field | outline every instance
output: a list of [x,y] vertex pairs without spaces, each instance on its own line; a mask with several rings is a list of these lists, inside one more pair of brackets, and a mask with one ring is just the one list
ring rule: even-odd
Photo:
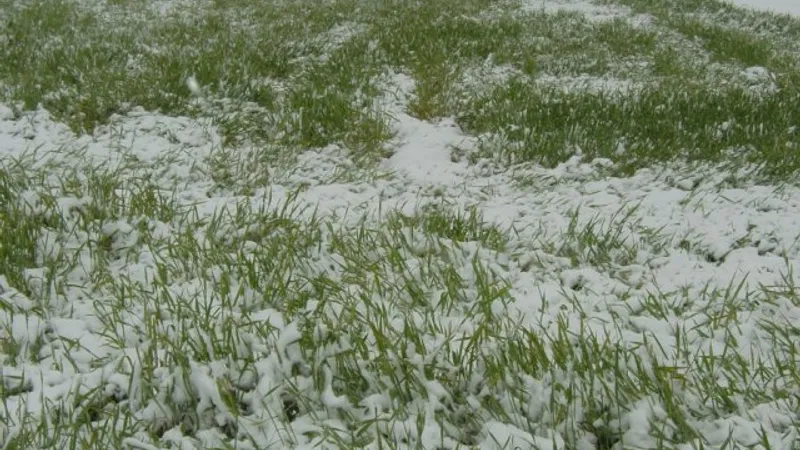
[[798,450],[800,442],[800,17],[741,9],[715,0],[319,0],[0,0],[0,449],[169,449]]

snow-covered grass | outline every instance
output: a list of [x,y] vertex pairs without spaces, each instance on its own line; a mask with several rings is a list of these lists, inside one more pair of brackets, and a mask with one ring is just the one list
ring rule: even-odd
[[797,449],[800,441],[800,192],[795,175],[800,165],[800,20],[744,10],[717,1],[446,0],[379,2],[353,1],[38,1],[0,0],[0,442],[4,449],[354,449]]

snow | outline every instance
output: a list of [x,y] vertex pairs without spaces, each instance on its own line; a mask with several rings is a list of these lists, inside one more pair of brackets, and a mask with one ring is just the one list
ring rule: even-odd
[[187,87],[193,95],[200,96],[202,95],[202,90],[199,84],[194,76],[191,76],[186,79],[186,83]]
[[[630,11],[627,7],[618,6],[600,5],[588,0],[523,0],[522,9],[526,11],[551,13],[564,12],[574,12],[584,14],[589,20],[602,21],[630,15]],[[724,0],[734,5],[758,10],[784,14],[800,15],[800,2],[793,0]]]
[[436,124],[414,118],[405,112],[408,101],[414,90],[414,80],[403,74],[395,74],[384,90],[389,93],[384,101],[384,109],[395,118],[394,130],[396,137],[392,146],[395,152],[386,162],[387,169],[406,174],[417,185],[453,184],[463,180],[462,174],[466,171],[466,164],[455,163],[451,161],[451,150],[457,146],[468,147],[474,143],[474,138],[466,137],[451,119],[445,119]]
[[[780,285],[788,275],[800,283],[792,269],[800,262],[796,240],[800,222],[800,189],[786,188],[779,192],[768,186],[751,185],[718,190],[715,184],[723,175],[645,170],[629,178],[612,178],[599,175],[604,162],[585,162],[578,156],[554,169],[530,167],[519,170],[550,188],[535,192],[521,191],[512,184],[509,174],[487,174],[449,157],[454,146],[469,146],[473,139],[461,133],[450,118],[431,124],[403,113],[404,100],[414,89],[407,75],[389,75],[386,86],[402,100],[383,104],[395,118],[396,153],[386,161],[386,168],[396,172],[396,179],[356,185],[346,184],[314,186],[301,194],[298,201],[319,207],[325,215],[358,205],[367,215],[425,201],[424,193],[433,186],[449,194],[462,206],[477,205],[490,222],[520,230],[516,244],[535,242],[541,231],[556,239],[566,239],[563,233],[570,222],[569,211],[579,211],[578,223],[596,222],[600,233],[622,226],[624,243],[638,249],[636,260],[612,273],[591,268],[570,269],[556,258],[549,269],[526,273],[518,268],[506,270],[516,302],[511,307],[530,325],[545,311],[545,317],[555,317],[571,295],[577,296],[598,322],[589,328],[596,333],[607,331],[602,324],[625,311],[616,296],[620,292],[632,293],[624,314],[634,314],[648,292],[685,290],[687,297],[700,297],[703,290],[743,283],[742,297],[756,294],[760,286]],[[92,137],[75,137],[42,111],[25,115],[25,120],[6,120],[0,123],[0,153],[19,156],[34,146],[42,148],[40,163],[60,156],[52,150],[71,146],[88,148],[88,158],[119,163],[120,142],[125,142],[128,155],[146,166],[167,157],[171,161],[159,181],[167,188],[178,186],[192,192],[185,197],[195,204],[208,184],[190,170],[219,144],[210,125],[186,118],[171,118],[139,111],[115,119],[116,134],[102,128]],[[265,310],[252,316],[281,329],[276,341],[283,352],[280,360],[267,359],[257,364],[259,384],[254,393],[265,408],[243,422],[252,437],[263,436],[258,448],[268,448],[278,437],[292,434],[275,423],[257,423],[279,409],[272,373],[291,371],[291,367],[304,361],[296,342],[302,337],[296,322],[284,323],[277,311]],[[16,341],[27,346],[45,331],[77,342],[81,350],[71,352],[72,363],[87,367],[110,348],[93,336],[90,308],[45,321],[17,313],[0,312],[0,321]],[[220,425],[234,419],[222,398],[215,378],[207,367],[192,366],[186,384],[173,377],[175,400],[191,395],[200,398],[196,411]],[[24,395],[27,411],[38,411],[38,395],[59,397],[72,388],[89,389],[101,380],[66,371],[59,378],[49,371],[32,371],[26,378],[43,391]],[[480,448],[564,448],[559,439],[534,436],[510,424],[488,422]],[[665,319],[629,316],[627,330],[608,336],[630,345],[641,344],[645,335],[655,336],[665,346],[671,345],[677,318]],[[649,446],[648,421],[662,414],[656,401],[646,401],[623,418],[629,425],[625,441]],[[743,443],[751,440],[763,424],[789,421],[786,405],[769,406],[760,404],[756,421],[730,419]],[[743,332],[738,353],[769,355],[773,347],[754,326],[768,312],[757,309],[740,321]],[[442,435],[438,423],[428,420],[419,431],[414,419],[393,425],[396,436],[420,433],[425,448],[433,448]],[[330,408],[353,409],[353,404],[333,388],[330,369],[326,369],[322,402]],[[644,243],[643,230],[658,229],[671,238],[667,253],[656,253]],[[715,349],[720,345],[716,337],[690,332],[686,338],[698,349]],[[438,382],[428,381],[428,407],[436,408],[447,394]],[[163,438],[181,448],[192,448],[192,441],[174,431]],[[193,284],[173,285],[174,296],[192,297],[199,292]],[[207,217],[231,198],[205,199],[209,207],[197,210]],[[167,413],[149,407],[139,411],[139,417],[155,420]],[[615,212],[639,204],[626,223],[617,222]],[[145,259],[124,269],[132,276],[152,266]],[[106,233],[132,234],[134,229],[123,223],[102,230]],[[376,397],[361,401],[371,409],[381,410],[388,400]],[[27,301],[18,301],[11,290],[4,288],[2,298],[23,308]],[[61,202],[62,211],[81,206],[81,200],[64,198]],[[780,314],[797,321],[798,309],[785,306]],[[212,445],[220,438],[212,434],[197,437],[205,445]],[[767,437],[775,448],[786,448],[774,432]],[[52,386],[39,385],[37,372],[52,378]],[[150,448],[130,437],[126,442],[132,448]],[[23,404],[20,397],[7,402],[11,411]],[[690,247],[678,249],[678,237],[688,242]],[[23,137],[31,125],[35,131],[31,140]],[[124,387],[129,381],[121,378],[113,384]],[[64,357],[54,353],[48,357],[57,362]],[[274,185],[278,197],[287,191]],[[553,332],[555,323],[544,320]],[[395,192],[387,199],[381,192]],[[181,157],[188,149],[193,156]]]
[[[326,218],[353,224],[364,217],[377,222],[393,209],[411,212],[435,199],[432,193],[449,198],[455,207],[477,207],[486,220],[502,228],[518,230],[509,245],[519,253],[520,261],[488,262],[509,281],[514,301],[505,312],[519,318],[521,326],[540,326],[551,335],[559,328],[555,318],[564,313],[570,333],[588,332],[633,349],[652,338],[666,348],[677,346],[676,327],[686,326],[681,338],[693,352],[715,354],[731,351],[744,358],[771,358],[777,347],[758,326],[765,318],[793,323],[800,320],[800,308],[785,300],[756,306],[762,287],[800,283],[798,237],[800,226],[800,188],[744,184],[734,187],[719,187],[728,174],[713,167],[661,167],[640,171],[628,178],[608,177],[602,171],[609,161],[585,161],[579,153],[555,169],[523,165],[508,171],[490,170],[483,165],[470,166],[454,157],[455,149],[471,151],[478,138],[465,134],[451,117],[425,122],[405,112],[415,87],[412,79],[404,73],[391,73],[379,81],[386,94],[379,105],[393,120],[393,153],[381,166],[395,177],[350,183],[328,182],[343,157],[336,147],[311,150],[300,158],[298,174],[279,179],[247,198],[226,191],[209,197],[208,158],[220,147],[221,138],[209,121],[165,116],[135,108],[90,135],[78,137],[43,110],[20,113],[0,104],[0,156],[32,160],[37,168],[54,164],[53,181],[79,166],[129,167],[129,176],[144,175],[166,192],[176,191],[179,207],[195,208],[198,220],[207,220],[224,208],[244,199],[253,205],[275,208],[288,198],[292,183],[309,182],[296,200]],[[0,369],[5,388],[25,391],[4,400],[11,417],[41,414],[44,401],[58,401],[73,392],[134,387],[129,400],[139,419],[165,423],[176,412],[137,403],[136,388],[145,376],[178,403],[197,397],[196,413],[218,428],[235,420],[258,448],[278,448],[288,441],[300,448],[317,448],[322,433],[350,433],[339,418],[314,412],[288,423],[274,419],[283,414],[282,382],[286,374],[308,371],[299,341],[304,338],[299,325],[272,308],[254,311],[250,319],[277,330],[272,339],[280,354],[267,352],[265,342],[247,343],[265,354],[240,381],[254,386],[244,399],[253,411],[246,417],[233,417],[218,379],[227,369],[222,361],[204,365],[193,363],[178,372],[143,374],[136,355],[149,344],[138,342],[135,327],[145,326],[145,317],[127,310],[119,323],[131,337],[117,350],[100,334],[98,307],[106,298],[87,298],[80,286],[87,287],[95,260],[81,246],[97,236],[76,236],[68,242],[42,232],[39,258],[67,249],[77,252],[83,264],[66,276],[73,287],[64,287],[70,303],[54,307],[53,316],[41,318],[27,314],[35,305],[0,275],[0,300],[10,307],[0,309],[0,342],[11,338],[25,350],[43,336],[75,343],[74,350],[46,346],[38,363]],[[798,434],[778,432],[796,422],[790,401],[777,399],[712,423],[695,423],[711,445],[724,445],[731,429],[736,443],[758,443],[762,429],[772,449],[789,449]],[[738,345],[732,350],[701,313],[707,308],[722,308],[714,304],[686,304],[687,314],[652,317],[642,314],[651,295],[666,292],[669,300],[701,299],[708,290],[742,286],[734,300],[754,302],[739,318]],[[373,425],[387,436],[419,436],[421,448],[456,447],[434,418],[451,395],[438,380],[424,379],[427,396],[416,400],[425,420],[414,417]],[[552,429],[531,434],[515,424],[490,420],[482,427],[477,449],[565,449],[564,437]],[[627,446],[652,449],[651,422],[665,422],[666,412],[657,398],[644,398],[622,416]],[[323,369],[321,403],[330,409],[372,418],[391,408],[392,400],[386,393],[359,399],[358,406],[337,390],[330,366]],[[603,266],[567,232],[574,220],[580,230],[592,223],[597,236],[618,233],[619,261]],[[149,248],[109,268],[109,273],[148,285],[155,278],[157,253]],[[219,447],[225,439],[215,427],[202,430],[189,437],[178,427],[165,431],[161,440],[179,449]],[[105,223],[97,233],[115,237],[112,249],[135,249],[141,232],[137,224],[121,221]],[[223,310],[220,302],[203,297],[200,284],[186,279],[168,286],[174,297],[191,298],[198,310]],[[512,409],[525,409],[530,417],[544,416],[549,380],[531,380],[528,401]],[[599,19],[619,14],[619,10],[578,2],[541,2],[541,8],[588,12]],[[636,88],[614,79],[575,78],[567,80],[568,87],[608,91]],[[472,259],[485,256],[476,245],[465,244],[459,274],[473,282]],[[93,202],[93,198],[57,197],[57,210],[67,216]],[[572,248],[583,263],[575,269],[566,258],[543,250],[545,240],[558,248]],[[457,317],[441,317],[441,325],[467,336],[475,330]],[[31,191],[22,196],[31,212],[44,210],[42,194]],[[174,232],[170,224],[153,222],[148,230],[154,240]],[[93,365],[100,359],[131,366],[126,375]],[[129,448],[160,449],[132,435],[123,441]],[[765,68],[747,68],[745,75],[757,81],[770,77]],[[513,183],[519,175],[531,180],[536,189],[524,190]],[[665,355],[657,362],[675,367],[682,363],[677,356]],[[199,329],[187,330],[194,343],[208,341]],[[293,386],[299,391],[315,389],[309,377]],[[33,280],[47,277],[43,269],[32,268],[26,275]],[[401,330],[409,318],[403,317],[385,325]],[[1,423],[0,440],[18,423]],[[584,311],[569,311],[571,298],[578,299]],[[186,83],[197,96],[202,91],[193,77]],[[176,333],[168,319],[160,325],[164,334]],[[650,240],[654,229],[664,238],[659,247]],[[332,333],[321,325],[315,332],[321,340]],[[328,353],[345,350],[350,344],[339,342]],[[580,450],[595,448],[592,442],[578,442]],[[209,278],[221,277],[220,270],[210,270]],[[540,7],[540,2],[528,2],[529,11]],[[421,356],[408,352],[410,363]],[[336,265],[334,258],[319,263]]]
[[619,19],[623,19],[627,21],[632,25],[636,27],[641,27],[649,25],[652,21],[652,17],[647,14],[638,14],[633,12],[629,7],[621,5],[610,5],[600,4],[587,0],[523,0],[519,3],[522,11],[533,13],[545,13],[549,14],[562,13],[573,13],[580,14],[588,20],[597,23]]
[[622,15],[627,15],[630,11],[628,8],[620,6],[599,5],[590,1],[580,0],[524,0],[521,6],[523,11],[533,12],[554,13],[563,12],[578,13],[583,15],[593,21],[601,21],[614,19]]
[[[800,283],[793,269],[800,261],[796,242],[800,221],[800,189],[751,185],[719,189],[715,185],[723,176],[710,168],[708,173],[675,169],[643,170],[626,179],[600,176],[604,161],[584,162],[579,155],[555,169],[528,167],[516,170],[549,188],[533,192],[514,187],[509,173],[486,174],[480,167],[470,167],[449,157],[455,145],[468,148],[475,140],[463,134],[450,118],[431,124],[403,113],[404,101],[413,93],[413,83],[404,74],[392,74],[383,82],[390,94],[384,106],[395,119],[396,150],[384,167],[396,173],[396,179],[354,184],[317,184],[299,195],[298,202],[319,206],[321,214],[332,215],[357,205],[366,216],[379,217],[380,211],[423,204],[431,187],[441,190],[463,206],[476,205],[493,224],[519,229],[515,244],[524,249],[543,235],[562,241],[573,211],[578,211],[579,224],[596,223],[600,235],[621,226],[621,243],[638,251],[635,260],[611,272],[590,267],[574,268],[550,254],[551,268],[532,271],[499,268],[511,282],[515,302],[510,306],[524,322],[533,325],[540,316],[555,318],[570,296],[578,296],[596,322],[588,325],[591,332],[631,345],[641,344],[646,335],[654,336],[665,346],[674,345],[678,317],[660,319],[637,315],[648,292],[684,292],[688,298],[699,298],[704,290],[742,284],[741,298],[756,296],[761,286],[779,285],[789,277]],[[208,217],[233,198],[204,198],[207,183],[192,172],[220,141],[209,124],[186,118],[173,118],[137,111],[114,119],[115,133],[103,128],[92,137],[75,137],[42,111],[23,114],[24,119],[0,121],[0,153],[19,156],[35,146],[41,148],[39,163],[65,155],[53,150],[66,147],[86,147],[89,160],[120,163],[120,142],[126,142],[127,155],[147,166],[167,157],[170,162],[158,180],[167,189],[176,187],[187,190],[186,201],[195,205],[203,197],[207,206],[199,205],[198,214]],[[241,423],[252,437],[263,436],[258,448],[267,448],[281,437],[314,446],[269,420],[259,424],[259,417],[271,417],[281,408],[273,373],[285,373],[304,361],[296,342],[302,337],[296,322],[285,323],[278,311],[264,310],[251,317],[280,329],[275,344],[283,350],[280,359],[267,358],[256,364],[258,384],[253,393],[263,407]],[[44,331],[74,341],[81,348],[70,353],[72,363],[89,368],[95,358],[110,354],[111,348],[93,334],[92,308],[76,300],[72,311],[46,321],[23,314],[0,311],[0,321],[17,343],[30,346]],[[196,411],[220,426],[233,419],[209,367],[191,366],[186,386],[179,376],[171,377],[175,402],[192,395],[200,399]],[[39,395],[61,397],[68,389],[89,389],[103,378],[81,376],[71,370],[58,373],[39,369],[26,373],[27,381],[42,390],[7,401],[10,411],[25,404],[29,414],[39,410]],[[480,448],[564,448],[560,438],[535,436],[508,423],[488,422]],[[768,355],[775,350],[755,324],[769,313],[758,308],[740,320],[742,334],[738,352],[743,355]],[[763,424],[788,422],[787,405],[760,405],[754,419],[730,423],[744,443],[752,438]],[[627,442],[649,446],[648,421],[661,414],[657,401],[646,401],[622,419],[628,421]],[[438,423],[427,420],[419,431],[414,419],[393,425],[396,436],[420,433],[425,448],[432,448],[442,435]],[[329,408],[350,410],[354,405],[333,387],[330,369],[326,369],[321,401]],[[716,336],[689,331],[685,338],[696,348],[723,351]],[[440,384],[432,380],[427,383],[429,417],[448,394]],[[141,256],[138,262],[117,271],[145,281],[153,264]],[[659,229],[667,239],[666,252],[654,253],[642,232]],[[22,311],[29,305],[3,283],[2,298]],[[616,332],[602,325],[612,320],[612,314],[628,314],[627,329]],[[127,236],[136,232],[128,223],[107,224],[102,232]],[[171,286],[175,296],[198,297],[198,286],[187,283]],[[174,432],[163,437],[180,448],[189,448],[198,443]],[[387,398],[377,397],[361,400],[361,404],[378,412],[386,407]],[[147,406],[137,416],[155,421],[169,413]],[[799,318],[798,308],[785,305],[779,313],[791,321]],[[81,205],[84,200],[65,198],[59,201],[64,212]],[[619,212],[632,205],[639,205],[624,224],[618,221]],[[211,445],[220,439],[212,433],[197,437],[202,445]],[[776,448],[785,448],[778,433],[767,436]],[[130,437],[126,443],[132,448],[150,448]],[[287,191],[276,184],[271,195],[285,196]],[[122,389],[130,380],[124,376],[112,383]],[[631,296],[623,307],[616,295],[624,292]],[[129,236],[115,245],[133,245],[135,237]],[[553,332],[557,324],[547,318],[542,324]],[[38,381],[39,373],[52,379],[46,387]],[[84,268],[74,277],[87,277],[91,268]],[[197,298],[204,309],[217,306]],[[63,355],[51,354],[52,362],[62,361]],[[23,137],[31,126],[35,131],[32,138]],[[680,248],[678,238],[689,244]],[[570,320],[570,329],[580,322]]]
[[764,11],[783,14],[800,15],[800,3],[796,0],[725,0],[728,2],[737,6],[744,7]]

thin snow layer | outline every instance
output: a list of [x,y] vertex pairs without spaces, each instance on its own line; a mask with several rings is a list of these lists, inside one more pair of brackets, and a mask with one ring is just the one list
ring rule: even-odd
[[800,16],[800,3],[796,0],[727,0],[728,2],[737,6],[745,7],[758,10],[784,14],[790,14]]
[[616,18],[628,12],[626,8],[619,6],[615,6],[599,5],[589,1],[579,0],[527,0],[522,2],[522,9],[526,11],[542,12],[547,13],[556,13],[561,11],[570,12],[576,12],[586,15],[589,20],[607,20]]
[[[366,183],[325,183],[335,151],[320,150],[299,162],[309,186],[292,201],[317,208],[306,214],[356,227],[363,220],[376,224],[394,209],[411,214],[427,203],[440,204],[444,197],[456,208],[476,207],[487,221],[503,229],[516,229],[506,253],[484,252],[475,242],[462,244],[464,259],[451,261],[465,278],[475,277],[473,262],[477,257],[510,283],[511,304],[493,312],[518,317],[521,324],[552,336],[565,324],[575,336],[589,332],[605,343],[617,343],[633,351],[647,342],[659,342],[665,353],[645,355],[661,367],[686,367],[691,354],[701,358],[729,352],[768,368],[778,346],[758,325],[765,320],[789,324],[800,319],[800,308],[778,295],[769,302],[760,302],[764,287],[797,286],[798,238],[800,231],[800,188],[750,185],[717,188],[726,174],[672,169],[643,170],[626,179],[603,176],[608,161],[583,161],[579,155],[552,170],[533,166],[501,171],[489,163],[469,166],[451,157],[455,148],[469,150],[477,142],[447,119],[432,123],[412,118],[404,110],[414,88],[413,79],[398,73],[381,81],[387,94],[380,106],[394,119],[394,153],[383,166],[395,175]],[[275,330],[271,346],[241,331],[258,358],[239,374],[251,412],[235,418],[218,379],[230,369],[222,363],[191,364],[177,372],[142,373],[141,353],[163,359],[166,351],[138,341],[137,328],[158,327],[169,342],[180,330],[196,342],[210,342],[205,332],[227,332],[222,322],[205,331],[165,312],[161,324],[136,305],[128,305],[117,317],[125,340],[113,342],[102,332],[112,298],[90,298],[94,258],[82,245],[98,236],[76,235],[65,241],[42,232],[39,253],[73,252],[81,261],[67,278],[45,318],[30,314],[34,303],[0,276],[0,298],[7,307],[0,309],[0,342],[14,341],[21,352],[39,346],[38,363],[5,364],[0,372],[6,390],[0,438],[18,431],[21,419],[47,414],[49,406],[99,390],[113,396],[123,393],[136,418],[152,424],[167,423],[179,414],[154,401],[142,402],[144,388],[158,390],[162,400],[178,404],[198,397],[197,414],[206,426],[185,437],[177,426],[164,432],[160,443],[171,448],[213,448],[228,439],[221,430],[232,420],[257,448],[316,448],[322,436],[346,437],[350,432],[342,417],[356,418],[384,437],[420,436],[420,448],[456,448],[455,432],[433,419],[449,394],[436,380],[427,380],[428,397],[413,400],[419,415],[397,418],[386,412],[394,406],[388,392],[357,400],[344,396],[335,388],[330,368],[324,365],[320,405],[347,414],[310,413],[288,421],[281,416],[287,374],[307,371],[298,342],[304,335],[297,324],[271,308],[254,312],[249,318]],[[172,224],[150,221],[149,238],[155,243],[177,232],[192,233],[225,216],[219,212],[245,200],[258,207],[279,208],[292,196],[288,187],[276,182],[247,197],[222,193],[209,196],[208,160],[219,146],[219,138],[211,124],[193,119],[167,117],[138,110],[117,118],[91,136],[77,137],[42,110],[22,114],[0,105],[0,166],[12,167],[12,159],[24,159],[39,167],[54,167],[54,175],[86,167],[120,168],[128,177],[147,174],[182,206],[193,208],[195,225],[177,231]],[[789,449],[798,436],[786,428],[798,418],[790,401],[766,400],[752,409],[740,408],[724,418],[692,423],[711,447],[724,446],[729,436],[741,446],[768,441],[773,449]],[[527,403],[514,406],[506,397],[508,421],[487,420],[472,448],[565,448],[564,424],[545,429],[523,429],[528,417],[545,418],[554,379],[527,379]],[[100,235],[114,236],[112,249],[135,252],[136,258],[110,265],[110,276],[137,282],[145,289],[158,276],[156,259],[183,265],[179,257],[136,246],[143,228],[132,222],[107,223]],[[617,419],[627,447],[656,448],[651,424],[665,422],[665,406],[656,398],[643,398]],[[214,311],[229,319],[220,301],[201,296],[205,280],[175,280],[169,286],[169,296],[195,302],[197,311]],[[743,305],[736,329],[721,329],[710,317],[709,310],[724,316],[723,298]],[[92,199],[64,196],[55,198],[65,217]],[[45,289],[43,268],[31,268],[26,274],[34,292]],[[446,326],[470,334],[471,324],[456,316],[438,318]],[[21,196],[33,213],[42,207],[42,193],[32,189]],[[295,376],[293,388],[305,393],[315,389],[313,378]],[[319,353],[333,355],[353,347],[344,338]],[[671,311],[657,316],[647,309],[654,295]],[[126,439],[129,448],[156,448],[137,435]],[[335,255],[323,253],[319,266],[336,267]],[[428,348],[437,348],[443,336],[425,336]],[[403,314],[398,313],[386,327],[403,327]],[[605,255],[595,251],[605,238],[611,247]],[[225,271],[211,268],[207,277],[217,279]],[[243,289],[242,298],[253,300],[258,294]],[[580,441],[577,448],[595,448],[591,442]],[[314,335],[329,336],[332,332],[321,327]],[[71,342],[70,349],[47,342]],[[386,421],[368,425],[377,414]],[[688,398],[700,408],[705,399]]]
[[535,78],[537,85],[549,88],[555,88],[563,92],[585,92],[597,94],[623,95],[637,92],[642,89],[642,83],[638,83],[632,80],[620,79],[608,76],[600,77],[587,75],[575,76],[562,76],[542,75]]
[[602,5],[586,0],[521,0],[521,10],[528,12],[539,12],[551,14],[562,12],[574,13],[578,13],[584,16],[588,20],[594,22],[601,22],[624,18],[628,19],[632,25],[639,26],[643,26],[650,23],[650,16],[643,14],[634,14],[630,8],[620,5]]
[[202,121],[154,115],[136,107],[124,116],[115,115],[111,117],[109,125],[99,127],[94,134],[75,137],[66,125],[53,121],[47,111],[41,110],[26,113],[14,121],[16,109],[0,104],[0,154],[7,160],[31,161],[34,168],[52,167],[60,171],[75,169],[75,165],[62,164],[64,160],[75,159],[87,167],[133,169],[135,174],[147,174],[164,187],[187,181],[192,171],[197,172],[197,164],[203,164],[213,150],[218,149],[221,141],[210,120]]

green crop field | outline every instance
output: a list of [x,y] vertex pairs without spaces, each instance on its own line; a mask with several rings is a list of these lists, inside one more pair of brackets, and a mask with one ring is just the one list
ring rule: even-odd
[[800,450],[800,139],[800,17],[742,9],[714,0],[319,0],[0,0],[0,449],[190,450],[194,449],[625,450]]

